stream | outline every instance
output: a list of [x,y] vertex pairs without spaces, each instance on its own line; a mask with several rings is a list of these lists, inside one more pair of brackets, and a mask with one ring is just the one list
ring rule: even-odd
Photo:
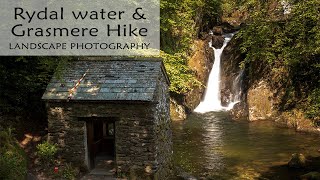
[[293,153],[302,153],[306,156],[319,156],[320,141],[318,135],[314,135],[299,133],[291,129],[283,128],[276,126],[272,121],[260,121],[256,122],[234,121],[229,117],[227,112],[208,112],[210,113],[199,114],[195,113],[190,115],[186,121],[173,122],[173,134],[174,160],[175,166],[187,173],[199,178],[203,177],[215,179],[293,179],[299,175],[295,170],[290,170],[286,165],[290,159]]

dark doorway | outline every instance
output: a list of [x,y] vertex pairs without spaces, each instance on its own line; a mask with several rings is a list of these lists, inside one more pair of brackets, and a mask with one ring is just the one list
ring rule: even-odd
[[113,166],[114,162],[115,152],[115,119],[113,118],[91,118],[87,120],[87,134],[89,162],[90,164],[90,169],[99,168],[103,168],[103,166]]

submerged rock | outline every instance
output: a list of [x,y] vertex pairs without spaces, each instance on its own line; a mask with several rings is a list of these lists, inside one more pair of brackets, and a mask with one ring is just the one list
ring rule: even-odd
[[300,153],[301,154],[295,153],[293,154],[292,155],[291,160],[288,162],[288,166],[291,168],[302,168],[306,167],[306,161],[307,161],[304,155]]
[[197,178],[196,178],[191,175],[187,173],[182,173],[177,176],[180,180],[197,180]]
[[301,176],[300,175],[300,179],[305,180],[320,180],[320,173],[318,172],[310,172],[308,173]]
[[177,167],[176,168],[176,175],[177,179],[182,180],[197,180],[197,178],[186,172],[181,168]]

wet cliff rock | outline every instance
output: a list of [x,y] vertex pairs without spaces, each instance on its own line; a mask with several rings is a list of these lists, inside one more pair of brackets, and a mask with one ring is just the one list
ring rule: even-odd
[[186,118],[188,113],[192,112],[200,102],[202,100],[202,96],[205,90],[205,85],[207,81],[209,74],[213,64],[214,55],[213,50],[209,45],[209,43],[212,39],[212,35],[208,34],[204,34],[202,39],[198,39],[194,41],[192,48],[193,52],[188,62],[189,67],[194,71],[196,78],[204,85],[199,87],[198,86],[194,86],[191,91],[186,94],[182,95],[177,95],[171,94],[170,107],[171,115],[171,119],[175,121],[182,120]]
[[233,87],[234,81],[241,71],[240,66],[241,61],[243,61],[244,57],[242,56],[238,47],[239,42],[234,38],[233,38],[225,48],[222,54],[221,59],[221,81],[220,85],[221,91],[221,101],[223,106],[229,105],[228,104],[230,100],[230,99],[236,92],[233,91]]
[[196,107],[200,102],[202,99],[202,95],[204,94],[206,82],[207,82],[209,74],[213,64],[214,54],[213,50],[209,45],[210,40],[211,42],[212,36],[208,34],[201,40],[197,40],[194,45],[195,49],[194,53],[188,63],[189,66],[193,69],[195,73],[197,78],[204,86],[192,88],[194,89],[192,90],[186,94],[185,98],[185,102],[189,111],[191,111],[196,108]]
[[[221,102],[223,106],[228,106],[229,103],[235,100],[235,97],[238,96],[240,102],[234,105],[233,109],[230,112],[232,116],[236,119],[244,119],[248,118],[247,90],[248,89],[247,72],[245,69],[240,69],[240,63],[244,60],[245,56],[241,53],[239,47],[240,41],[234,36],[232,40],[228,44],[225,48],[222,54],[221,59],[221,81],[220,86],[221,90],[220,92],[221,98]],[[227,28],[226,32],[230,33],[236,31],[236,28]]]

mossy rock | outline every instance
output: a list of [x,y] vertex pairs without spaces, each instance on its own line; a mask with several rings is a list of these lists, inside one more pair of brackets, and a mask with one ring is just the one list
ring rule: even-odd
[[293,154],[292,155],[291,160],[288,162],[288,166],[291,168],[302,168],[306,167],[306,161],[307,161],[304,155],[303,154],[295,153]]
[[299,177],[303,180],[320,180],[320,173],[318,172],[310,172],[301,176]]

